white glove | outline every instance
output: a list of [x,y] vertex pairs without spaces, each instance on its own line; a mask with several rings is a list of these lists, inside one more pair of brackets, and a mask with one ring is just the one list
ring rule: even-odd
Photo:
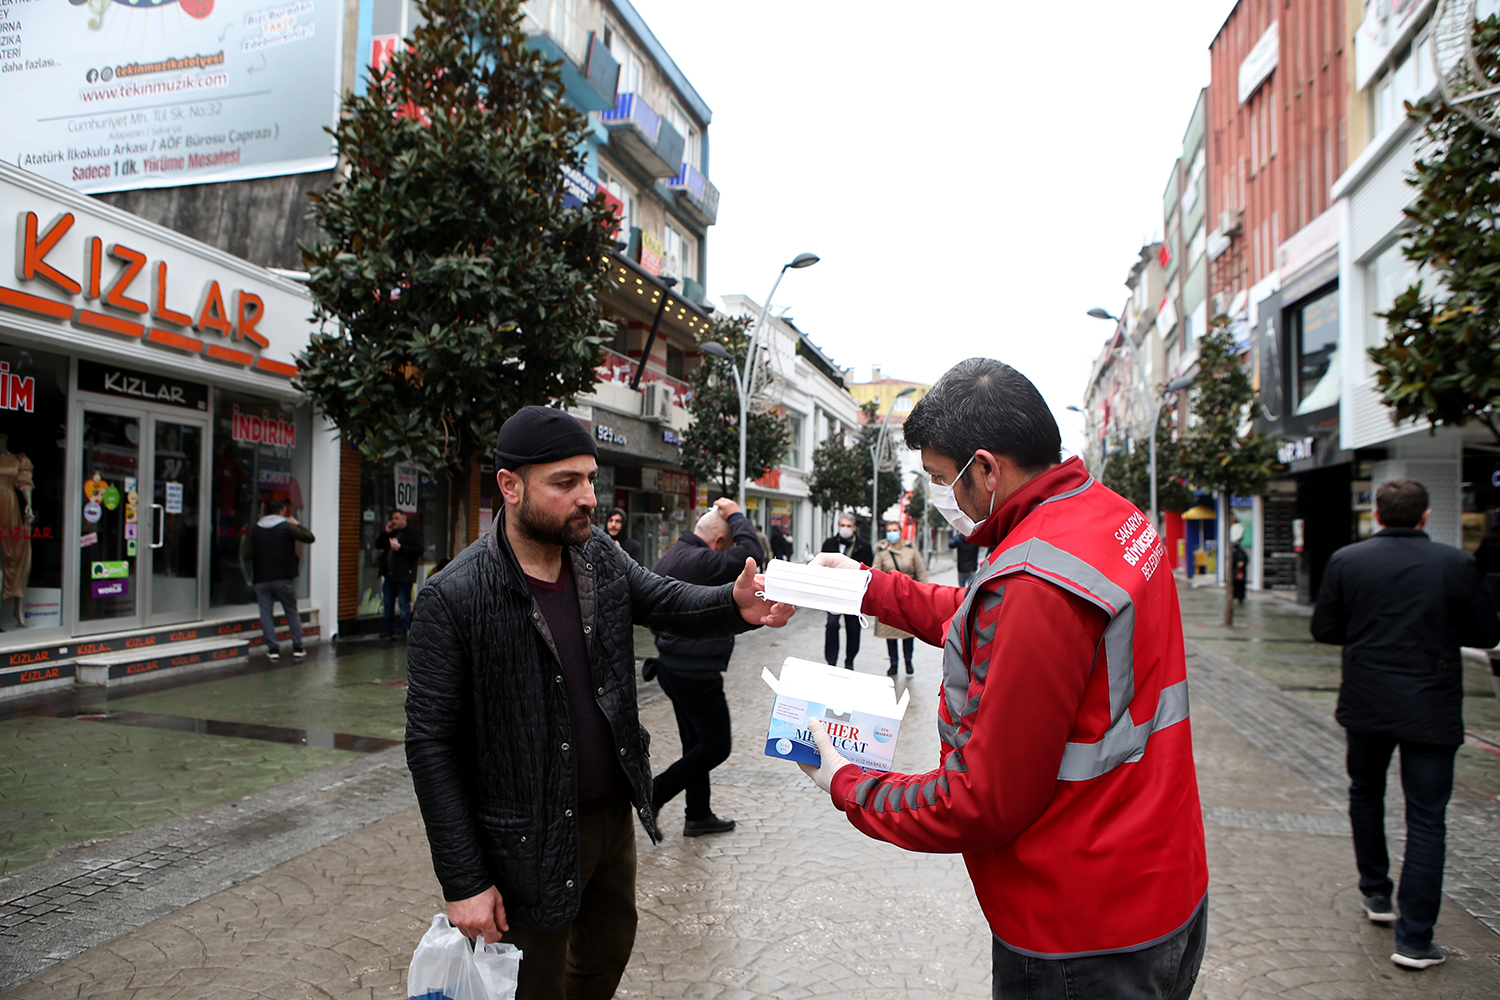
[[[809,729],[820,754],[821,766],[815,768],[809,764],[798,762],[798,766],[825,792],[830,792],[834,777],[842,767],[857,765],[837,751],[826,734],[826,724],[821,720],[809,720]],[[840,559],[849,560],[837,554],[825,554]]]

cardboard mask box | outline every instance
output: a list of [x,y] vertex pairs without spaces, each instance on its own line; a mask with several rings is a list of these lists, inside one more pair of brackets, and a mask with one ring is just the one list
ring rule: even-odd
[[763,678],[776,694],[767,735],[765,755],[818,766],[822,763],[808,726],[811,718],[827,722],[834,745],[846,757],[868,771],[890,771],[902,717],[909,703],[909,691],[903,691],[898,702],[891,677],[866,674],[790,657],[783,664],[779,679],[763,668]]

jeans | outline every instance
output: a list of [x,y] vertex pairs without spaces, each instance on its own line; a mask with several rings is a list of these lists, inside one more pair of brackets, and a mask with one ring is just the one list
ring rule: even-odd
[[898,641],[904,653],[904,659],[907,664],[911,664],[914,650],[914,637],[909,637],[902,640],[886,639],[890,664],[894,668],[898,663]]
[[[1395,943],[1399,949],[1417,951],[1430,946],[1440,906],[1445,849],[1445,811],[1452,791],[1456,746],[1400,742],[1400,776],[1405,799],[1407,838],[1398,897],[1399,916],[1395,926]],[[1392,892],[1384,824],[1384,804],[1387,769],[1398,742],[1392,738],[1347,731],[1347,768],[1351,779],[1349,811],[1361,894],[1391,896]]]
[[1206,899],[1186,926],[1162,943],[1137,951],[1061,959],[1048,959],[1026,956],[1010,950],[997,939],[993,941],[993,1000],[1072,1000],[1077,997],[1092,1000],[1186,1000],[1192,992],[1205,950],[1207,905]]
[[847,638],[846,645],[845,666],[851,669],[860,646],[861,629],[859,617],[855,615],[840,615],[829,612],[825,628],[825,661],[830,665],[837,665],[839,653],[839,641],[840,619],[843,618],[843,625]]
[[631,955],[637,924],[635,881],[637,863],[634,813],[623,796],[604,808],[579,816],[579,878],[583,884],[579,909],[570,926],[550,933],[533,932],[510,922],[511,930],[502,933],[501,941],[519,946],[526,956],[521,963],[516,1000],[606,1000],[613,997]]
[[276,635],[272,604],[278,600],[288,621],[294,650],[303,650],[303,642],[300,615],[297,609],[296,583],[294,579],[256,582],[254,589],[257,595],[263,635],[266,649],[270,651],[279,651],[279,642]]
[[[411,619],[411,598],[414,584],[409,582],[397,582],[388,577],[383,577],[383,608],[386,631],[398,635],[402,635],[409,631]],[[399,620],[396,612],[399,601]]]
[[653,805],[659,808],[682,791],[686,791],[685,817],[689,820],[702,820],[711,817],[709,772],[729,757],[731,749],[731,716],[724,693],[723,674],[717,671],[675,671],[659,665],[656,679],[673,704],[683,751],[683,756],[653,779]]
[[958,570],[957,575],[958,587],[966,589],[976,574],[977,570]]

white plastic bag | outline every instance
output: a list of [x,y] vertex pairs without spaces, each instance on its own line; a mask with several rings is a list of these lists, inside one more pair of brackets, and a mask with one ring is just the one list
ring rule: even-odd
[[513,1000],[516,993],[519,963],[524,955],[519,948],[502,942],[474,945],[441,914],[437,914],[416,949],[408,973],[408,993],[411,1000]]

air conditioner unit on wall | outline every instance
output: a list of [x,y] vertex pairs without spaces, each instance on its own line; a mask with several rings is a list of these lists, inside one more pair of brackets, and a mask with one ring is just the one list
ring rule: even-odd
[[642,412],[642,417],[645,421],[655,423],[668,423],[671,419],[671,412],[675,399],[675,388],[663,382],[651,382],[644,385]]

